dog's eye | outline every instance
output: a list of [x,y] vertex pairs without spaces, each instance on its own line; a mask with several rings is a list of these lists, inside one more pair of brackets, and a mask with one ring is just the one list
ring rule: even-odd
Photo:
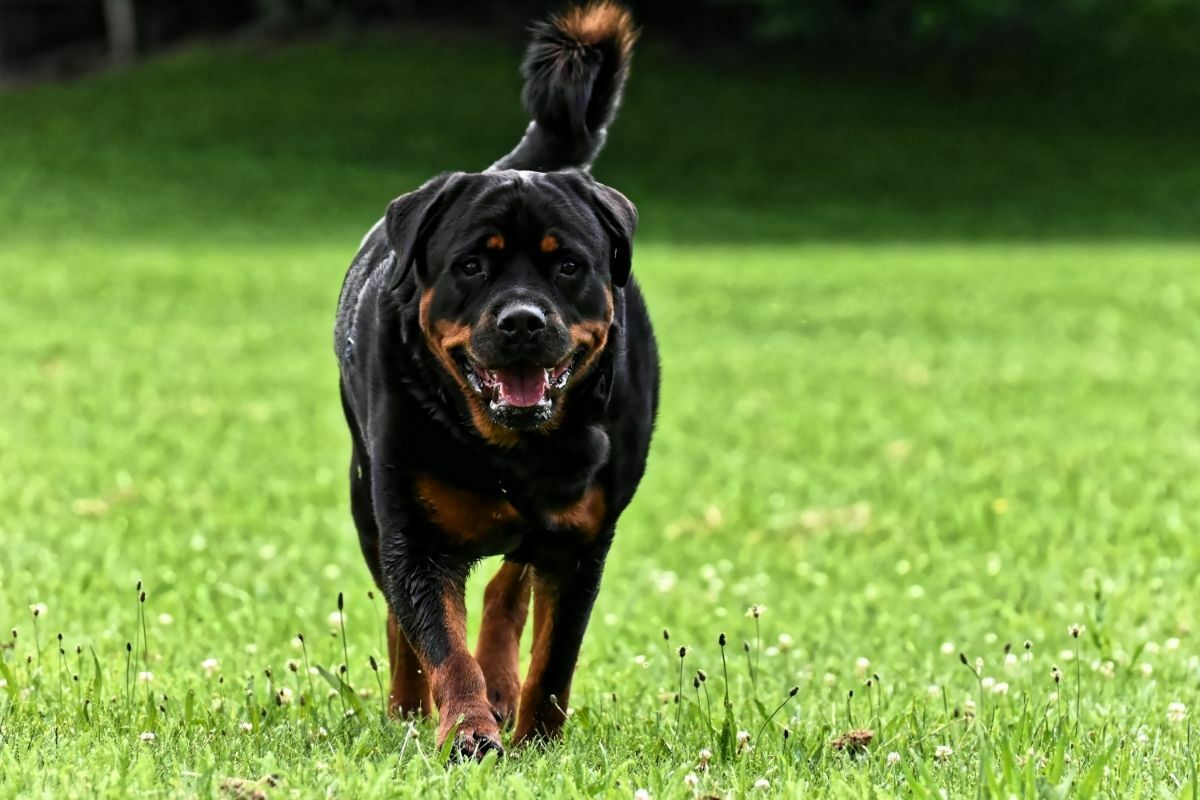
[[482,270],[482,266],[479,260],[474,258],[471,258],[461,263],[459,267],[463,274],[469,276],[474,276],[479,274]]
[[564,259],[560,264],[560,270],[561,274],[568,276],[574,275],[578,271],[579,267],[578,263],[576,261],[569,259]]

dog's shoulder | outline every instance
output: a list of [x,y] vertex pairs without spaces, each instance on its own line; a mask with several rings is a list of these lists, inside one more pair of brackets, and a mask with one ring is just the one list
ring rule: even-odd
[[380,279],[388,274],[395,256],[384,232],[383,220],[379,220],[365,235],[344,279],[339,298],[334,333],[334,348],[339,360],[345,365],[353,350],[353,334],[357,327],[358,316],[369,290],[378,287]]

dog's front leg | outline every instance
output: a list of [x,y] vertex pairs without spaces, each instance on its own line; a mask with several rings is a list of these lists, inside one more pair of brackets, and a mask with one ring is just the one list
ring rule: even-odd
[[609,536],[602,536],[600,540],[571,556],[536,565],[533,578],[534,626],[532,656],[522,691],[514,740],[517,745],[537,739],[552,739],[558,736],[564,722],[572,680],[582,641],[599,587],[609,542]]
[[394,534],[385,538],[381,545],[385,586],[389,602],[406,637],[416,653],[428,678],[440,719],[437,738],[439,748],[450,738],[454,738],[454,752],[460,757],[479,758],[492,749],[502,752],[499,727],[488,702],[484,674],[466,646],[465,581],[471,564],[469,560],[430,550],[407,534]]

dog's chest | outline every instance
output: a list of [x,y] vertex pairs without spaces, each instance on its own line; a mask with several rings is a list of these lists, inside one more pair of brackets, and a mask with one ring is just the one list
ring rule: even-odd
[[521,546],[529,536],[560,535],[574,542],[588,542],[600,532],[606,512],[605,492],[598,486],[590,486],[576,499],[562,506],[540,512],[521,512],[499,488],[494,492],[483,492],[459,488],[437,478],[428,475],[418,477],[415,483],[416,496],[427,519],[453,544],[476,555],[491,555],[511,552]]

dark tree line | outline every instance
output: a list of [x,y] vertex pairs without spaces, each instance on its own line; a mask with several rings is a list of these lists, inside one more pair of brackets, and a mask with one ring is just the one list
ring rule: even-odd
[[[837,51],[899,57],[934,54],[984,53],[1015,47],[1096,47],[1113,49],[1174,39],[1186,43],[1200,30],[1200,0],[627,0],[641,22],[658,37],[742,44],[796,46],[818,52]],[[12,66],[57,52],[98,52],[120,61],[186,37],[216,34],[247,28],[271,32],[333,28],[350,31],[374,24],[436,23],[500,29],[566,4],[561,0],[0,0],[0,66]]]

